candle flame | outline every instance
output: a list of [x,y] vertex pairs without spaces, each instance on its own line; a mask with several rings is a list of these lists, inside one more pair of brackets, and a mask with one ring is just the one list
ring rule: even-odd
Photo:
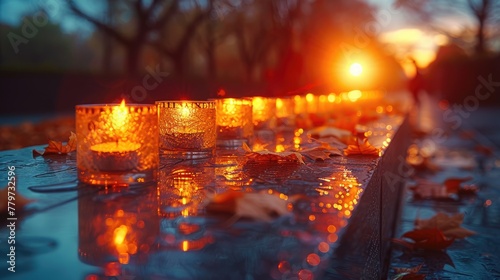
[[314,94],[310,93],[309,92],[306,96],[307,103],[308,102],[310,103],[313,102],[314,98]]
[[331,93],[328,95],[328,101],[331,103],[335,102],[336,98],[335,94]]
[[263,110],[265,106],[264,99],[260,97],[254,97],[252,101],[253,101],[252,103],[254,109],[257,110]]
[[182,250],[185,252],[189,250],[189,242],[186,240],[185,239],[182,243]]
[[187,107],[181,107],[181,114],[183,117],[187,117],[191,115],[191,110]]
[[283,109],[283,102],[281,98],[277,98],[276,101],[276,107],[279,111],[282,107]]
[[128,112],[127,108],[125,104],[125,100],[123,99],[119,106],[114,106],[112,110],[112,117],[111,115],[112,123],[114,129],[123,129],[127,121],[128,116]]
[[224,103],[223,109],[225,114],[235,114],[236,108],[236,100],[231,98],[232,99],[227,99]]

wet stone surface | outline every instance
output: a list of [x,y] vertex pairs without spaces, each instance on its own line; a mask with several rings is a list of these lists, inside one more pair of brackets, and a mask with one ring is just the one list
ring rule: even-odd
[[[16,230],[17,250],[16,274],[9,274],[3,262],[0,276],[4,279],[35,279],[41,276],[49,276],[53,279],[106,279],[117,276],[139,279],[338,279],[381,278],[384,274],[388,240],[392,236],[399,198],[398,186],[392,192],[383,177],[387,172],[396,172],[392,159],[404,153],[409,142],[408,123],[401,124],[402,118],[389,119],[396,132],[382,157],[364,156],[335,156],[323,161],[306,160],[304,165],[293,162],[252,162],[239,150],[234,156],[224,152],[209,160],[198,162],[179,161],[175,162],[162,161],[158,183],[137,187],[115,189],[84,185],[76,182],[75,154],[33,158],[30,148],[0,152],[0,170],[6,174],[8,166],[16,166],[17,194],[34,200],[22,215],[19,210]],[[265,192],[294,200],[291,212],[270,222],[251,221],[247,219],[233,220],[229,217],[208,213],[204,207],[211,196],[230,190],[249,193]],[[7,250],[7,242],[2,238],[0,245],[2,251]],[[7,236],[4,226],[0,231],[0,236]]]

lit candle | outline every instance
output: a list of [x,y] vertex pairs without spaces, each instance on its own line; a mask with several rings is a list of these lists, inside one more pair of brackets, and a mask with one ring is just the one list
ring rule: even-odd
[[137,151],[141,145],[137,143],[126,140],[125,141],[128,130],[128,121],[129,117],[128,110],[123,99],[121,104],[112,108],[108,130],[109,136],[113,135],[116,141],[112,142],[106,142],[93,145],[90,148],[95,165],[101,171],[127,171],[135,169],[139,163]]
[[255,130],[274,130],[276,127],[276,98],[260,97],[253,97],[252,100],[253,106],[252,111],[253,109],[253,121]]
[[179,126],[177,130],[172,133],[172,135],[178,143],[178,148],[185,149],[201,149],[203,146],[203,131],[199,127],[190,125],[196,118],[196,116],[193,109],[187,106],[183,106],[178,108],[182,121]]
[[106,104],[80,105],[76,106],[77,158],[78,178],[82,182],[94,185],[128,185],[132,183],[142,183],[156,180],[159,161],[158,154],[158,116],[156,106],[147,104],[126,104],[123,100],[122,104]]
[[253,134],[252,111],[252,101],[249,99],[242,99],[227,98],[223,99],[215,99],[217,111],[216,113],[217,135],[217,146],[230,147],[241,147],[243,142],[250,144]]
[[216,142],[216,131],[215,126],[216,110],[214,101],[156,101],[159,112],[159,125],[160,147],[162,154],[176,158],[195,158],[206,157],[212,155],[214,151]]
[[282,98],[276,98],[276,108],[277,126],[281,129],[293,128],[295,125],[295,102],[294,97],[284,97]]
[[137,143],[131,142],[120,142],[108,142],[94,145],[89,149],[91,149],[94,162],[97,168],[102,171],[125,171],[132,170],[138,166],[139,162],[138,151],[141,145]]

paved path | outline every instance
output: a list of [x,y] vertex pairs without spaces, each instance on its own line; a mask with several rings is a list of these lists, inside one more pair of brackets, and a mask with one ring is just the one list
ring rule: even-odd
[[[445,251],[434,251],[410,250],[396,244],[393,245],[390,263],[389,279],[393,279],[396,274],[393,267],[413,267],[422,264],[419,274],[424,274],[427,279],[500,279],[500,108],[485,108],[481,107],[477,110],[463,112],[461,116],[457,111],[440,109],[435,101],[425,95],[419,114],[413,114],[412,119],[417,131],[426,133],[424,137],[415,138],[414,143],[420,148],[420,152],[432,154],[430,169],[415,169],[413,175],[408,180],[407,187],[403,195],[403,205],[401,211],[401,217],[395,237],[400,237],[404,233],[413,229],[415,218],[428,219],[440,211],[449,215],[464,213],[463,227],[478,233],[464,239],[456,239]],[[415,185],[418,180],[425,180],[442,184],[447,178],[454,177],[464,178],[469,176],[473,179],[462,184],[478,186],[477,195],[467,195],[447,194],[440,198],[416,199],[408,186]],[[486,151],[487,156],[479,151]]]

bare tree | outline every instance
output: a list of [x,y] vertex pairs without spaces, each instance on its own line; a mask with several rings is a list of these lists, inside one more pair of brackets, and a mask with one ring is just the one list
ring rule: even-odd
[[215,80],[217,77],[217,64],[216,51],[218,46],[224,42],[224,41],[231,32],[231,28],[226,19],[229,14],[237,9],[237,5],[234,4],[232,0],[208,0],[207,3],[209,13],[206,20],[201,28],[198,29],[197,43],[203,53],[204,53],[206,61],[206,69],[209,80]]
[[210,0],[208,4],[202,4],[203,1],[192,1],[187,1],[182,10],[180,10],[172,17],[170,26],[164,25],[160,31],[160,35],[150,43],[157,51],[172,61],[176,75],[181,76],[185,74],[186,59],[191,41],[195,35],[198,28],[209,16],[213,8]]
[[249,83],[254,80],[256,72],[258,66],[265,64],[266,57],[269,53],[276,37],[275,29],[272,20],[272,1],[262,0],[250,0],[246,1],[242,0],[238,11],[234,13],[231,24],[233,29],[233,34],[236,40],[237,50],[245,70],[246,79]]
[[[83,10],[72,0],[66,0],[70,9],[77,16],[93,24],[97,29],[113,39],[125,48],[126,56],[126,67],[128,75],[137,73],[141,52],[148,40],[154,33],[159,31],[170,18],[178,11],[179,1],[175,0],[168,1],[156,0],[148,1],[149,5],[140,0],[135,0],[125,1],[121,4],[125,5],[133,14],[133,20],[134,28],[128,32],[122,31],[111,23],[100,20]],[[132,30],[132,34],[126,34],[131,32]]]
[[[457,35],[453,34],[448,30],[442,26],[444,24],[439,22],[439,19],[446,15],[454,15],[467,14],[475,19],[476,23],[474,27],[475,41],[474,51],[478,54],[484,53],[487,49],[487,44],[488,40],[493,34],[493,29],[498,27],[500,16],[500,0],[460,0],[456,1],[450,0],[432,0],[428,1],[416,0],[397,0],[394,6],[400,7],[412,13],[418,20],[427,24],[432,28],[441,32],[452,38],[457,38]],[[465,26],[464,31],[471,28]],[[467,33],[463,31],[462,34]]]

